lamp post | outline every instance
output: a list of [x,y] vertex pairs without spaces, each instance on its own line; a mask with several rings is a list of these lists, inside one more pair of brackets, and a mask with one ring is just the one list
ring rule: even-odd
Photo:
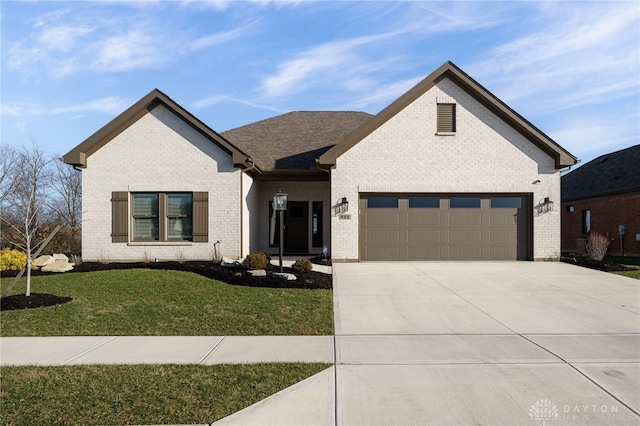
[[283,273],[283,256],[284,234],[284,212],[287,208],[287,194],[280,191],[273,196],[273,202],[274,210],[279,212],[280,225],[279,234],[279,256],[280,272]]

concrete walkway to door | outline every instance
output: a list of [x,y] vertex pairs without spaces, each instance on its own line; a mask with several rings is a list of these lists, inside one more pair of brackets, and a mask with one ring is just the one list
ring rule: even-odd
[[334,265],[334,298],[336,317],[336,425],[374,424],[566,424],[640,424],[640,281],[560,263],[500,262],[425,262],[421,263],[367,263]]

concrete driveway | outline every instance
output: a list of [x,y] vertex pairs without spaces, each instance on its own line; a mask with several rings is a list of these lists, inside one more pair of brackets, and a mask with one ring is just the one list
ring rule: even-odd
[[640,281],[560,263],[501,262],[375,263],[339,264],[334,266],[334,292],[336,331],[335,404],[335,423],[341,425],[404,424],[498,424],[513,425],[640,424]]

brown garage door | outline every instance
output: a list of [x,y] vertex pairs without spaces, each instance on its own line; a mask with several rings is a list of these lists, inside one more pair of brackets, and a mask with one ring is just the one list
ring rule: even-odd
[[523,195],[481,195],[381,194],[362,194],[360,201],[360,260],[527,260],[531,258],[530,239],[531,219],[529,213],[532,209],[529,196]]

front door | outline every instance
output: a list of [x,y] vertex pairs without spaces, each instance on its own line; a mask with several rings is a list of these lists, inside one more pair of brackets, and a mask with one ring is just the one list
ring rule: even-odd
[[308,245],[309,222],[308,215],[308,202],[289,201],[285,215],[285,238],[284,250],[286,254],[307,254],[309,250]]

